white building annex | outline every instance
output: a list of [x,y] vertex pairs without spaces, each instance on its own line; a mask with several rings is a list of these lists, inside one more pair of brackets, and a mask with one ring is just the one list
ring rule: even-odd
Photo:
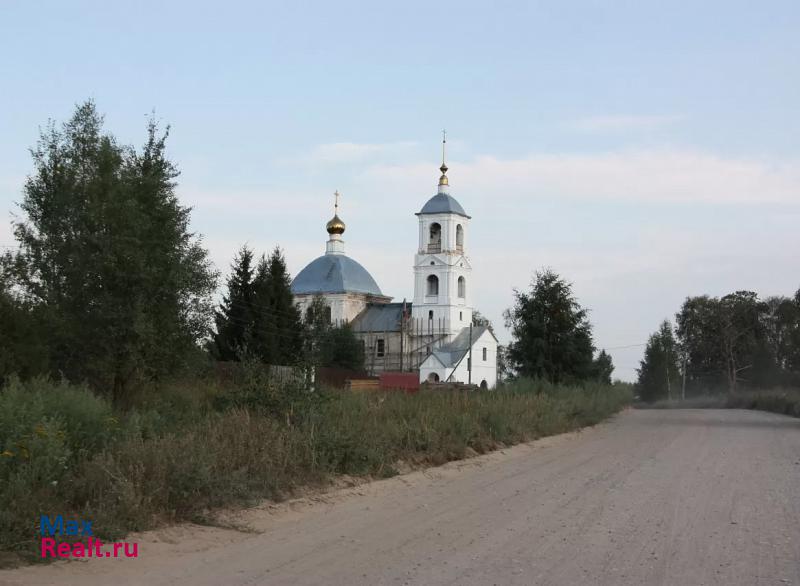
[[349,323],[364,345],[367,371],[371,374],[389,371],[418,371],[421,382],[456,382],[471,383],[486,388],[495,388],[497,381],[497,339],[487,326],[473,325],[472,268],[468,254],[470,217],[456,199],[450,195],[443,141],[443,158],[437,193],[427,201],[416,215],[418,219],[418,242],[413,265],[414,287],[413,302],[391,302],[392,298],[384,294],[368,271],[359,263],[346,255],[343,236],[346,226],[339,216],[337,191],[334,217],[325,225],[329,235],[325,254],[312,261],[297,274],[291,285],[295,300],[303,313],[316,295],[321,295],[329,308],[329,317],[332,323]]

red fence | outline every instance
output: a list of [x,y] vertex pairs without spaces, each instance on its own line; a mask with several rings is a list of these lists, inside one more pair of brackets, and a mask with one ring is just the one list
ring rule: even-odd
[[394,372],[384,372],[379,374],[380,380],[380,389],[387,389],[404,390],[408,392],[414,392],[418,391],[420,386],[418,373]]

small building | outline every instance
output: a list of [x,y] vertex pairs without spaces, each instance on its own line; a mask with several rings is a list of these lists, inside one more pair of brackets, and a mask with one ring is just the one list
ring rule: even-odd
[[487,326],[475,326],[461,331],[453,341],[435,348],[419,367],[420,380],[431,383],[444,382],[463,382],[477,385],[485,389],[495,388],[497,381],[497,339]]

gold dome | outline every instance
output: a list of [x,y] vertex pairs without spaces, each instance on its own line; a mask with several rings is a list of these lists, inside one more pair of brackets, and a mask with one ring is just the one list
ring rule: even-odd
[[440,168],[440,172],[441,170],[442,174],[439,179],[439,185],[442,186],[448,186],[449,184],[448,178],[446,175],[447,170],[448,172],[448,168],[444,162],[443,162],[441,167]]
[[329,234],[338,234],[340,235],[344,233],[346,227],[344,222],[339,218],[337,213],[326,225],[326,229]]

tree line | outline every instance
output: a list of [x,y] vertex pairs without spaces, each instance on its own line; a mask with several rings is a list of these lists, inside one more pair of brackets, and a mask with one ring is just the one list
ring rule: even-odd
[[87,384],[111,394],[115,401],[125,396],[134,381],[159,379],[188,368],[195,368],[210,355],[219,360],[255,359],[268,364],[298,364],[309,359],[358,367],[358,352],[344,356],[331,350],[332,340],[347,338],[349,352],[354,348],[352,334],[322,323],[318,315],[303,320],[291,301],[290,280],[282,253],[278,249],[254,263],[253,252],[244,246],[234,262],[224,298],[218,307],[213,298],[219,278],[199,237],[190,231],[190,208],[181,205],[175,192],[178,170],[165,154],[169,128],[163,130],[151,119],[142,148],[121,144],[103,128],[103,119],[91,100],[79,105],[65,124],[48,123],[32,151],[33,170],[24,184],[19,218],[12,225],[18,248],[0,256],[0,382],[13,373],[25,378],[43,374]]
[[676,315],[675,323],[665,320],[649,339],[638,372],[638,392],[642,399],[649,401],[720,392],[734,393],[742,389],[762,389],[800,386],[800,288],[793,297],[773,296],[763,300],[753,291],[737,291],[721,297],[701,296],[688,297]]

